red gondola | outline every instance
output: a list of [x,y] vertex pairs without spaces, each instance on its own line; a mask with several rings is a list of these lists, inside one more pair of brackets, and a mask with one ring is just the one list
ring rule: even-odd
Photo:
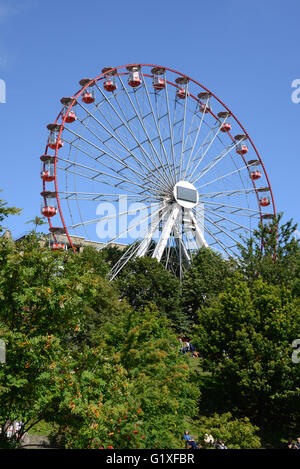
[[141,85],[142,80],[140,71],[141,67],[140,65],[134,65],[130,66],[127,66],[127,69],[129,73],[128,80],[128,85],[132,87],[133,88],[135,88]]
[[63,145],[61,138],[58,138],[61,126],[58,124],[48,124],[47,128],[50,131],[48,139],[48,146],[52,149],[60,149]]
[[102,69],[102,73],[105,73],[104,82],[103,84],[104,88],[107,92],[112,92],[116,90],[117,88],[116,80],[114,75],[116,75],[116,71],[114,68],[110,67],[105,67],[107,68]]
[[270,199],[268,197],[264,197],[260,199],[260,204],[262,207],[266,207],[270,205]]
[[41,211],[42,215],[43,215],[48,218],[52,217],[57,214],[57,209],[56,207],[46,206],[44,207],[42,207]]
[[84,91],[81,96],[82,101],[86,104],[91,104],[95,102],[95,93],[93,87],[95,83],[93,81],[92,83],[90,79],[83,79],[78,83],[84,88],[88,83],[89,85]]

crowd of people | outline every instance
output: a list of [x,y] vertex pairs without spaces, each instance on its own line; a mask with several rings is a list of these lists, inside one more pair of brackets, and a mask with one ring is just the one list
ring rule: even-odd
[[[207,448],[214,449],[228,449],[225,443],[221,440],[214,439],[211,434],[205,434],[204,439],[203,437],[203,442],[197,441],[194,436],[190,434],[189,430],[186,430],[183,436],[183,439],[185,443],[185,448],[193,450],[196,449],[203,449]],[[288,450],[289,449],[300,449],[300,437],[297,437],[296,442],[291,438],[289,438],[286,446]]]
[[289,438],[288,441],[287,445],[287,449],[300,449],[300,438],[299,436],[296,440],[296,442],[294,442],[292,438]]
[[3,429],[0,426],[0,434],[1,434],[3,430],[5,434],[8,439],[13,439],[17,440],[21,435],[24,436],[23,434],[23,430],[24,424],[22,421],[14,421]]
[[189,430],[186,430],[183,436],[183,438],[185,442],[186,449],[202,449],[206,448],[223,449],[228,449],[224,442],[221,440],[215,440],[211,434],[205,434],[202,445],[200,441],[197,442],[194,436],[190,434]]

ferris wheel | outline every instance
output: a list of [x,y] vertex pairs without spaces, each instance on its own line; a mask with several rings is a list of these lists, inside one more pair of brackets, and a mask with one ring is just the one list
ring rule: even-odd
[[55,122],[48,125],[49,134],[45,152],[41,157],[43,186],[41,212],[48,220],[53,239],[52,249],[64,248],[63,238],[75,250],[74,237],[97,241],[101,249],[116,245],[124,250],[109,274],[112,280],[131,259],[144,256],[155,258],[181,277],[185,268],[191,264],[194,253],[203,246],[215,249],[226,257],[236,256],[238,244],[248,239],[258,223],[273,219],[276,214],[273,195],[265,167],[251,139],[242,125],[226,105],[208,89],[190,77],[165,67],[143,64],[133,64],[117,67],[106,67],[98,77],[80,79],[80,89],[73,96],[61,98],[62,108]]

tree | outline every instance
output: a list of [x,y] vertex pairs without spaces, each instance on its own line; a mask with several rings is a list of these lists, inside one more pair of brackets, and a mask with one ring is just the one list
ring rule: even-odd
[[231,413],[227,411],[227,413],[219,415],[215,413],[210,417],[201,417],[197,424],[198,437],[203,446],[203,444],[206,434],[213,436],[215,442],[222,440],[228,449],[247,449],[260,448],[261,444],[259,436],[257,435],[258,427],[254,426],[247,417],[238,419],[237,418],[233,418]]
[[[0,238],[0,338],[6,342],[7,362],[0,368],[0,426],[4,427],[13,420],[22,420],[25,425],[23,431],[27,431],[33,425],[43,419],[55,422],[64,390],[64,386],[70,386],[65,376],[73,376],[76,354],[80,354],[80,350],[92,343],[95,330],[124,307],[107,280],[98,276],[89,263],[83,263],[81,257],[69,252],[55,252],[41,247],[38,237],[33,234],[20,243],[16,244],[9,240]],[[4,431],[2,433],[2,444],[6,444]]]
[[179,280],[167,271],[162,264],[151,258],[143,257],[130,262],[121,272],[117,282],[121,297],[126,299],[133,308],[137,310],[144,308],[147,304],[151,303],[170,319],[178,331],[184,331],[188,326],[188,317],[181,311],[180,302],[181,287]]
[[238,274],[206,311],[199,310],[199,325],[195,329],[195,341],[202,357],[204,370],[211,372],[210,384],[203,392],[203,398],[222,411],[232,408],[237,415],[250,417],[261,428],[285,425],[291,429],[300,416],[298,403],[300,392],[299,388],[300,368],[291,361],[293,339],[298,338],[300,315],[299,301],[293,298],[290,291],[284,286],[269,285],[260,279],[255,281],[251,288]]
[[148,307],[143,310],[135,311],[128,315],[124,315],[122,319],[107,325],[107,343],[117,354],[121,364],[126,370],[128,377],[134,385],[137,400],[142,410],[141,417],[141,423],[145,436],[143,447],[148,448],[176,448],[180,445],[185,423],[184,422],[185,416],[193,417],[196,412],[196,405],[199,398],[199,393],[192,379],[193,373],[190,369],[184,357],[178,352],[177,339],[170,327],[169,320],[153,307]]
[[[134,311],[125,300],[120,300],[117,292],[107,279],[100,276],[89,252],[85,255],[75,255],[71,252],[55,252],[40,246],[39,237],[33,233],[19,244],[0,238],[0,335],[7,345],[7,363],[0,368],[0,425],[5,429],[11,421],[20,420],[24,422],[23,433],[40,421],[44,420],[58,427],[65,447],[76,448],[101,447],[127,448],[144,447],[178,447],[185,415],[194,415],[199,394],[185,359],[178,351],[177,340],[165,315],[153,307],[144,308]],[[3,430],[0,444],[5,447],[8,443]]]
[[15,214],[19,215],[21,211],[21,210],[15,207],[7,207],[7,203],[4,200],[0,199],[0,233],[5,229],[7,229],[5,227],[1,226],[2,221],[7,217],[10,215],[15,215]]
[[[0,435],[0,448],[9,447],[20,444],[23,435],[41,420],[51,418],[52,413],[56,411],[60,390],[58,384],[60,377],[60,369],[58,365],[64,358],[64,351],[58,339],[51,334],[47,336],[42,334],[27,333],[10,329],[0,320],[0,337],[6,344],[6,363],[0,366],[0,427],[2,431]],[[15,421],[21,421],[23,425],[22,430],[10,440],[6,436],[6,430]]]
[[224,288],[227,283],[228,279],[232,278],[234,267],[233,262],[224,260],[221,255],[208,248],[201,248],[193,258],[193,264],[184,276],[182,287],[182,306],[187,314],[195,321],[197,321],[196,311],[200,308],[202,310],[209,306],[212,302]]
[[34,232],[36,232],[37,226],[47,225],[46,224],[48,223],[44,220],[46,219],[43,217],[36,216],[35,218],[30,220],[26,222],[27,224],[32,223],[34,226]]
[[239,264],[240,270],[250,283],[260,275],[266,281],[276,285],[283,284],[287,286],[292,292],[294,296],[300,296],[300,250],[299,241],[295,237],[295,233],[297,229],[297,224],[294,224],[292,219],[283,224],[281,222],[283,214],[282,213],[269,224],[259,224],[258,229],[253,232],[253,237],[247,242],[245,247],[240,246],[240,257]]

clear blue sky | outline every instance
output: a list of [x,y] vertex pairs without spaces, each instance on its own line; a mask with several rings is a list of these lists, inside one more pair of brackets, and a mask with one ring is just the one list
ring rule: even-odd
[[90,0],[86,2],[75,0],[0,0],[0,78],[6,81],[8,102],[0,105],[0,151],[1,161],[0,186],[3,190],[0,196],[13,205],[23,209],[21,217],[10,217],[8,224],[15,237],[30,228],[24,223],[40,213],[40,156],[44,151],[47,135],[46,125],[54,120],[60,108],[59,98],[71,95],[79,88],[78,82],[82,77],[96,77],[104,66],[119,65],[136,62],[158,64],[178,70],[192,77],[210,89],[227,104],[241,121],[253,139],[265,164],[274,193],[277,211],[284,211],[285,219],[293,217],[295,221],[300,221],[299,212],[300,104],[293,104],[291,98],[293,80],[300,77],[299,46],[299,28],[300,6],[299,0],[225,0],[147,0],[128,1],[122,0]]

